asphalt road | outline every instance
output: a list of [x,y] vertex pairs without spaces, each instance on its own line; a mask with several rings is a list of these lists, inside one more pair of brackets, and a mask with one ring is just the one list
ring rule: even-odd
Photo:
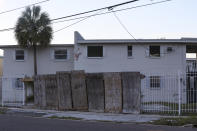
[[124,124],[120,123],[102,122],[95,122],[83,121],[63,120],[52,119],[42,118],[29,117],[25,116],[13,115],[0,115],[0,131],[196,131],[197,129],[193,128],[174,127],[162,126],[145,125],[137,124]]

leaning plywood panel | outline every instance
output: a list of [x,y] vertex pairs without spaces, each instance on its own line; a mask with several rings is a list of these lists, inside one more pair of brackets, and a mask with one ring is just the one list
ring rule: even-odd
[[41,76],[35,76],[34,79],[34,102],[37,107],[44,108],[46,107],[46,97],[45,82],[45,76],[43,75]]
[[59,106],[59,110],[71,110],[72,108],[72,104],[71,91],[70,76],[70,72],[59,72],[55,75],[57,75],[57,80],[58,92]]
[[47,75],[45,78],[46,98],[46,103],[47,109],[58,109],[58,90],[57,86],[56,75]]
[[141,84],[140,73],[138,72],[123,72],[122,75],[122,80],[123,96],[123,113],[140,113],[140,82]]
[[122,112],[122,92],[121,77],[120,73],[104,73],[104,77],[105,93],[105,112],[115,113],[119,113]]
[[72,71],[71,74],[71,86],[72,92],[73,108],[75,110],[86,110],[88,109],[87,98],[86,90],[85,75],[84,71]]
[[87,74],[86,79],[87,84],[88,100],[88,107],[89,111],[104,112],[104,89],[103,78],[103,74],[101,73],[95,73],[91,74]]

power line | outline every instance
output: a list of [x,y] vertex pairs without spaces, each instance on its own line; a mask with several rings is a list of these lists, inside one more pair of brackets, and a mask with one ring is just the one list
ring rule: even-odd
[[[131,1],[130,1],[114,5],[102,8],[89,11],[88,11],[81,13],[76,14],[67,16],[54,19],[50,20],[53,21],[55,21],[61,19],[63,19],[76,16],[85,14],[94,12],[98,11],[102,10],[101,11],[105,9],[112,10],[113,10],[114,7],[116,7],[127,4],[132,3],[140,0],[133,0]],[[72,26],[81,22],[93,16],[88,16],[84,18],[83,19],[73,23],[65,27],[53,32],[54,33],[58,32]],[[96,15],[95,13],[94,15]]]
[[8,29],[4,29],[0,30],[0,32],[6,31],[10,31],[16,28],[6,28]]
[[[95,14],[81,17],[73,18],[74,19],[69,19],[61,21],[53,22],[54,24],[57,23],[68,21],[77,20],[78,19],[89,18],[89,17],[102,15],[109,14],[114,12],[118,12],[134,9],[144,7],[158,4],[168,2],[173,0],[162,0],[164,1],[155,2],[147,4],[145,4],[137,6],[126,8],[121,9],[117,10],[115,10],[108,12]],[[9,30],[8,29],[14,29],[16,28],[9,28],[7,29],[4,29],[0,30],[0,32],[7,31],[11,31]],[[53,21],[53,20],[54,19],[50,20]]]
[[115,17],[119,23],[128,34],[135,40],[137,40],[135,38],[129,31],[126,27],[121,21],[118,16],[117,16],[115,12],[113,12],[113,13]]
[[88,18],[85,18],[76,22],[69,25],[65,27],[55,31],[52,33],[56,33],[67,28],[72,26],[85,20],[91,17],[86,17]]
[[101,13],[90,15],[85,16],[81,17],[74,18],[70,19],[62,20],[63,21],[52,22],[52,24],[60,23],[63,22],[75,20],[80,19],[86,18],[92,16],[96,16],[108,14],[115,12],[119,12],[132,9],[143,7],[152,5],[166,2],[171,1],[173,0],[163,0],[165,1],[153,2],[155,3],[146,4],[138,6],[127,8],[122,9],[118,10],[111,11],[109,12]]
[[69,25],[60,29],[53,32],[54,33],[56,33],[60,31],[70,27],[83,21],[84,21],[89,18],[93,16],[88,16],[90,17],[86,17],[80,20]]
[[[85,14],[95,12],[101,10],[108,9],[109,10],[114,8],[115,7],[131,3],[138,1],[140,0],[131,0],[133,1],[128,1],[123,3],[115,4],[117,5],[108,6],[106,7],[93,10],[80,13],[79,13],[72,15],[61,17],[53,19],[50,20],[52,21],[57,21],[55,20],[63,19],[76,16]],[[7,28],[9,29],[4,29],[0,30],[0,32],[6,31],[10,31],[12,29],[16,29],[14,28]],[[11,10],[3,12],[2,13],[10,12],[18,9],[24,8],[25,7],[21,7],[19,8],[18,8]],[[41,3],[48,1],[50,0],[46,0],[38,3],[32,4],[33,5]],[[83,18],[85,19],[91,17],[89,16],[87,17]]]
[[2,14],[15,11],[26,7],[35,5],[43,3],[50,1],[51,0],[46,0],[32,4],[21,7],[16,8],[14,9],[1,12],[0,13],[1,14]]
[[[96,16],[108,14],[115,12],[119,12],[133,9],[143,7],[154,5],[163,3],[168,2],[173,0],[162,0],[164,1],[152,2],[154,3],[145,4],[137,6],[126,8],[121,9],[117,10],[113,10],[109,12],[101,13],[90,15],[85,16],[81,17],[79,17],[71,19],[64,20],[55,22],[53,22],[53,24],[57,23],[61,23],[62,22],[75,20],[84,18],[92,16]],[[53,20],[54,19],[50,20],[53,21]]]
[[127,4],[132,3],[140,0],[131,0],[133,1],[129,1],[122,3],[121,3],[114,5],[101,8],[88,11],[84,12],[71,15],[57,18],[51,20],[51,21],[55,21],[61,19],[63,19],[76,16],[85,14],[94,12],[102,10],[107,9],[109,10],[114,8],[115,7],[116,7]]

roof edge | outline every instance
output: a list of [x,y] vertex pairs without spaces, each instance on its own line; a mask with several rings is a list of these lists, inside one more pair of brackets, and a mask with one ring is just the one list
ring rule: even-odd
[[[50,44],[49,47],[72,47],[75,45],[73,44]],[[20,48],[20,46],[18,45],[0,45],[0,48]]]
[[119,43],[124,44],[124,43],[126,44],[130,43],[133,44],[131,43],[135,44],[139,43],[141,44],[145,44],[148,43],[146,44],[154,43],[152,44],[157,43],[170,43],[185,44],[183,43],[187,44],[191,44],[189,43],[194,44],[192,43],[197,44],[197,39],[193,40],[195,39],[135,39],[137,40],[129,39],[90,39],[88,40],[78,40],[77,43],[80,44],[100,44],[98,43],[103,44],[121,44]]

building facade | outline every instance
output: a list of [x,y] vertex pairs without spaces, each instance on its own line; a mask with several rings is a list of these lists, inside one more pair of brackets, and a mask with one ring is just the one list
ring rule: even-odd
[[75,35],[75,54],[79,56],[74,62],[74,70],[84,70],[87,72],[118,72],[135,71],[143,73],[168,73],[166,72],[173,73],[177,73],[178,71],[185,72],[186,70],[186,44],[181,40],[144,40],[146,39],[140,40],[85,40],[80,34],[76,32]]
[[[75,37],[74,44],[68,44],[50,45],[49,47],[37,49],[37,71],[38,75],[49,74],[54,74],[59,71],[83,70],[87,73],[110,72],[139,72],[147,77],[142,82],[142,95],[147,92],[159,94],[161,91],[164,96],[169,95],[169,98],[165,99],[166,102],[169,99],[178,100],[177,91],[178,89],[177,78],[175,77],[173,82],[169,83],[170,79],[169,75],[176,75],[180,73],[186,74],[187,64],[186,53],[197,53],[197,39],[188,39],[184,38],[180,39],[139,39],[135,40],[125,39],[115,39],[111,40],[107,39],[97,40],[99,39],[88,40],[84,39],[78,32],[75,32]],[[2,94],[6,92],[13,92],[3,96],[3,98],[9,101],[18,99],[20,100],[24,98],[19,95],[24,93],[20,90],[23,85],[19,78],[30,77],[34,75],[33,49],[23,49],[16,45],[6,45],[4,46],[0,46],[0,48],[4,50],[3,65]],[[187,86],[184,80],[180,85],[185,92]],[[147,95],[143,98],[149,102],[152,98]],[[159,95],[157,99],[160,101],[164,98]],[[186,100],[186,92],[183,93],[185,103]]]

